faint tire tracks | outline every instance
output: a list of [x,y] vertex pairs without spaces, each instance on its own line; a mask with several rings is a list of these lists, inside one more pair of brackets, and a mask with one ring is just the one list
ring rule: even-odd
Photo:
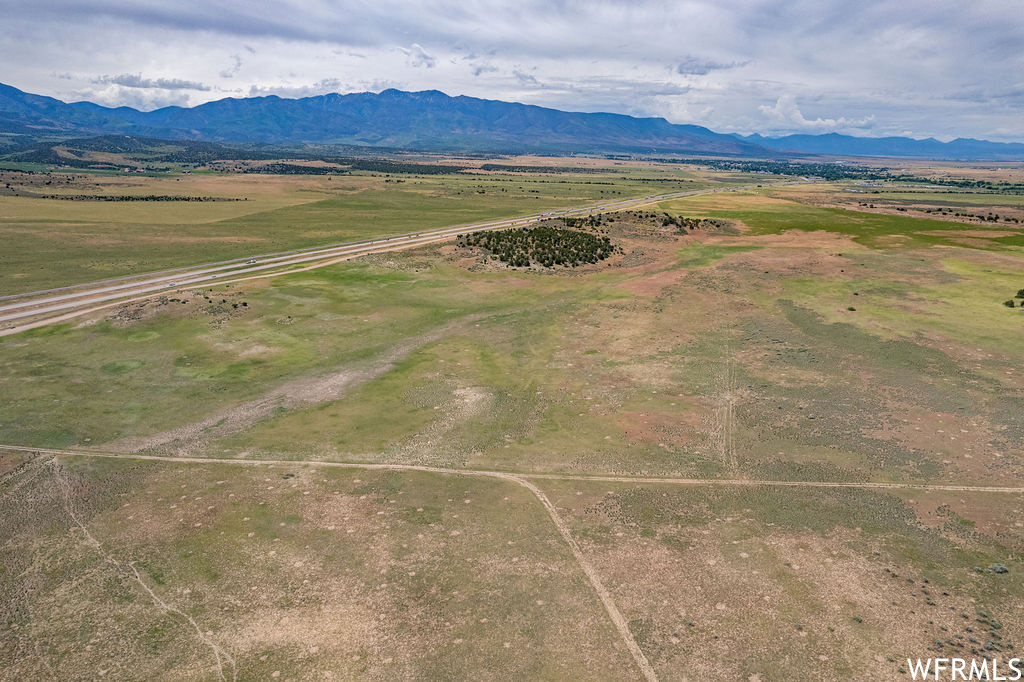
[[54,472],[54,478],[63,497],[65,510],[72,521],[82,532],[88,544],[104,557],[105,561],[110,564],[119,572],[126,575],[139,584],[157,606],[166,613],[174,615],[188,623],[194,630],[198,639],[212,650],[220,678],[226,680],[224,669],[225,661],[231,668],[233,682],[237,681],[237,667],[234,659],[205,633],[191,616],[164,601],[146,584],[132,562],[125,564],[103,549],[102,545],[80,520],[74,510],[68,481],[62,472],[59,461],[55,458],[50,462]]
[[562,520],[553,504],[545,494],[534,484],[524,478],[511,474],[504,474],[501,478],[517,483],[531,491],[541,503],[551,518],[553,523],[572,552],[577,562],[600,599],[609,617],[618,631],[627,648],[646,679],[650,682],[657,682],[657,676],[653,668],[632,635],[627,622],[618,609],[610,593],[604,585],[595,568],[588,562],[574,538],[568,525]]
[[[422,465],[345,462],[317,460],[251,460],[104,452],[63,449],[50,449],[0,445],[0,450],[33,453],[52,456],[58,484],[67,486],[58,476],[59,464],[56,458],[62,456],[76,456],[193,464],[257,466],[321,467],[370,470],[413,471],[450,475],[496,478],[523,486],[535,496],[545,509],[602,603],[608,615],[644,677],[650,682],[657,680],[656,673],[630,631],[628,625],[596,570],[583,554],[570,529],[548,497],[532,480],[542,480],[621,483],[637,485],[665,485],[743,487],[789,487],[834,489],[838,488],[1024,494],[1024,486],[1013,487],[872,482],[796,481],[738,479],[707,479],[557,474],[553,473],[514,473],[506,471],[450,468]],[[238,678],[234,660],[208,637],[188,615],[162,601],[142,580],[133,563],[128,563],[134,578],[147,592],[158,606],[187,620],[196,631],[200,638],[214,653],[223,678],[222,656],[232,667],[234,681]],[[66,488],[62,487],[72,520],[79,526],[91,544],[122,572],[124,565],[102,550],[101,546],[74,514]]]
[[292,380],[279,385],[258,397],[199,421],[149,436],[125,438],[110,444],[115,448],[136,451],[150,451],[160,448],[174,452],[185,453],[210,440],[231,435],[251,426],[261,420],[271,416],[280,408],[293,409],[308,407],[342,398],[352,389],[382,376],[393,369],[397,363],[415,350],[442,338],[451,331],[486,318],[493,314],[504,314],[510,311],[496,313],[485,313],[469,315],[435,328],[419,336],[410,338],[388,349],[385,353],[368,364],[363,363],[315,377]]

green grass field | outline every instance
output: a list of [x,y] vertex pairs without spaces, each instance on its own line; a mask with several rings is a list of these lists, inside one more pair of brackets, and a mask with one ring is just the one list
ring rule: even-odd
[[[243,470],[227,465],[195,469],[184,465],[75,460],[35,467],[15,490],[6,490],[0,503],[4,550],[0,557],[0,678],[78,677],[88,670],[127,680],[170,676],[194,679],[238,678],[440,679],[466,676],[562,679],[635,679],[629,656],[547,517],[529,492],[514,484],[477,478],[352,470],[267,467]],[[171,613],[139,587],[149,584]],[[79,520],[99,546],[86,542]],[[223,649],[220,668],[212,644]]]
[[[99,194],[162,194],[246,199],[242,201],[203,203],[171,202],[91,202],[0,196],[0,235],[6,247],[0,255],[0,294],[10,294],[173,267],[480,221],[678,189],[694,189],[744,180],[740,178],[709,179],[700,173],[641,173],[628,169],[606,173],[579,175],[455,175],[396,178],[363,175],[330,177],[316,176],[193,175],[184,177],[128,178],[112,175],[88,178],[49,192]],[[643,177],[679,178],[679,183],[644,183]]]
[[[616,215],[601,224],[618,250],[610,259],[578,268],[509,268],[479,249],[443,243],[150,300],[0,339],[0,444],[180,458],[168,461],[0,453],[0,679],[117,677],[336,679],[641,679],[635,647],[660,679],[906,679],[906,657],[1019,655],[1024,629],[1024,509],[1018,488],[1024,487],[1024,377],[1020,339],[1024,309],[1002,305],[1024,286],[1024,250],[1019,231],[813,205],[800,188],[766,188],[665,201],[658,210],[724,222],[684,233],[655,216]],[[257,212],[224,216],[246,202],[210,206],[216,220],[191,222],[182,234],[247,234],[260,244],[333,239],[334,229],[365,229],[383,215],[395,229],[535,210],[534,204],[599,200],[608,187],[538,173],[511,181],[437,178],[384,185],[378,177],[343,192],[321,187],[308,202],[281,179],[244,179],[274,187]],[[158,251],[147,236],[142,251],[172,262],[187,251]],[[137,223],[110,226],[121,237],[137,233]],[[682,176],[705,186],[715,178],[695,172]],[[841,186],[814,186],[816,202]],[[630,167],[618,176],[670,172]],[[622,180],[614,191],[639,190],[639,182]],[[85,253],[68,260],[89,273]]]
[[[772,196],[766,191],[731,196],[725,200],[719,195],[690,197],[666,202],[662,205],[664,209],[673,212],[741,221],[756,235],[777,234],[786,230],[822,231],[850,236],[856,243],[872,247],[894,246],[923,247],[933,245],[964,245],[998,249],[1024,246],[1024,233],[1019,228],[1009,235],[1003,233],[1013,225],[958,223],[914,217],[876,214],[852,210],[818,207]],[[965,243],[957,231],[970,231],[977,244]]]
[[629,486],[553,482],[546,485],[555,504],[564,510],[587,555],[605,576],[636,637],[662,679],[787,679],[796,668],[801,676],[837,681],[861,674],[873,679],[910,679],[905,660],[922,656],[1019,656],[1020,614],[1023,586],[1015,564],[1003,575],[988,569],[1019,555],[1024,542],[1020,496],[907,494],[854,490],[732,489],[707,486]]
[[[1023,434],[1016,418],[1022,404],[1015,346],[1021,314],[1000,304],[1016,291],[1019,259],[1015,250],[950,249],[925,240],[883,249],[889,238],[935,228],[936,221],[857,215],[827,224],[827,241],[813,231],[827,213],[772,199],[771,210],[721,209],[723,201],[743,207],[761,197],[714,197],[706,213],[745,222],[753,231],[744,236],[660,237],[655,229],[612,228],[626,250],[617,264],[590,266],[585,277],[505,269],[475,273],[448,246],[384,255],[251,284],[222,285],[185,296],[187,303],[155,304],[83,327],[46,328],[0,341],[7,362],[0,382],[9,398],[0,409],[0,442],[49,447],[86,446],[165,448],[219,457],[310,458],[433,464],[454,467],[634,474],[987,482],[1020,475],[1021,462],[993,454],[1013,452]],[[811,230],[797,239],[774,234],[792,228]]]

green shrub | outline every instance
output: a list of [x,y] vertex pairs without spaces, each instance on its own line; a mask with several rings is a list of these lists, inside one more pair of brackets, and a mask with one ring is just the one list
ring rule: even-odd
[[612,255],[614,248],[609,238],[575,230],[557,228],[544,224],[533,227],[526,227],[497,231],[481,231],[459,236],[457,243],[460,247],[477,247],[485,250],[494,258],[514,267],[528,267],[535,264],[550,268],[556,265],[571,267],[598,262]]

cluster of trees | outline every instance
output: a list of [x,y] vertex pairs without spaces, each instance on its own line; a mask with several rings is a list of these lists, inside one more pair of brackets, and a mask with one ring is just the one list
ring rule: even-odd
[[20,195],[31,198],[50,199],[72,201],[132,202],[223,202],[242,201],[247,199],[220,197],[198,196],[164,195],[102,195],[80,194],[50,194],[46,195],[31,193],[24,193]]
[[969,179],[941,178],[930,178],[911,175],[894,175],[887,178],[894,181],[912,182],[943,186],[973,189],[981,189],[999,192],[1012,193],[1018,193],[1024,191],[1024,183],[1014,183],[1003,181],[996,181]]
[[[1021,223],[1020,219],[1012,216],[1002,216],[990,211],[984,214],[959,211],[949,208],[926,208],[918,209],[929,214],[936,213],[953,217],[968,218],[979,220],[985,222],[997,222],[1001,220],[1006,222]],[[859,205],[871,208],[875,208],[875,203],[859,202]],[[905,207],[896,207],[897,211],[905,212],[909,209]]]
[[582,167],[515,165],[485,163],[480,166],[480,170],[487,171],[497,171],[523,173],[537,174],[544,173],[599,173],[604,172],[608,169]]
[[831,180],[851,179],[870,180],[889,180],[893,178],[888,168],[826,163],[777,161],[717,160],[702,160],[698,162],[702,166],[713,169],[792,176],[815,177]]
[[[7,157],[13,161],[41,163],[79,167],[110,167],[115,169],[125,164],[128,160],[180,164],[201,165],[217,160],[267,160],[285,158],[297,158],[298,149],[274,147],[270,145],[232,144],[190,140],[165,140],[152,138],[118,135],[103,135],[95,137],[40,143],[12,151]],[[125,156],[124,160],[115,162],[93,157],[96,152],[106,154],[120,154]]]
[[14,187],[39,187],[65,184],[69,185],[76,179],[84,178],[86,176],[60,175],[49,172],[43,172],[25,171],[14,169],[0,168],[0,182],[4,183],[4,189],[17,191]]
[[665,213],[662,222],[662,227],[676,226],[680,233],[685,234],[687,230],[708,229],[722,227],[725,223],[716,219],[687,217],[683,216],[675,216]]
[[399,161],[392,161],[380,159],[366,159],[340,158],[329,160],[338,163],[348,165],[354,170],[383,173],[400,173],[430,175],[436,175],[457,173],[467,169],[463,166],[435,164],[427,164]]
[[336,175],[348,173],[348,169],[337,167],[302,165],[276,162],[259,165],[240,167],[240,172],[244,174],[274,174],[297,175]]
[[567,228],[578,229],[596,229],[600,227],[602,223],[602,214],[592,214],[584,217],[565,217],[561,219]]
[[646,177],[640,177],[620,176],[620,180],[625,180],[644,183],[693,183],[697,180],[684,179],[682,178]]
[[[1018,304],[1022,308],[1024,308],[1024,300],[1021,301],[1016,305],[1014,299],[1010,299],[1005,301],[1004,301],[1003,305],[1010,308],[1014,308]],[[1020,289],[1017,293],[1014,298],[1018,299],[1024,299],[1024,293],[1024,289]]]
[[[608,224],[617,219],[634,222],[645,221],[652,225],[664,227],[676,227],[679,234],[686,234],[687,230],[691,231],[699,229],[710,229],[724,227],[727,223],[719,220],[708,218],[696,218],[681,216],[674,216],[666,212],[658,213],[650,211],[624,211],[605,215],[590,216],[586,219],[575,219],[579,220],[595,220],[593,226],[600,226],[602,217]],[[570,223],[572,217],[563,220],[570,226],[576,226]]]
[[987,214],[975,214],[963,212],[958,212],[954,213],[950,213],[958,217],[974,218],[982,221],[991,222],[997,222],[1001,219],[1005,222],[1009,222],[1020,223],[1020,219],[1010,216],[1001,216],[992,212],[988,212]]
[[481,231],[459,236],[456,244],[462,247],[479,247],[490,253],[491,258],[515,267],[528,267],[533,263],[550,268],[556,266],[574,267],[606,259],[614,253],[615,248],[609,238],[575,230],[558,228],[545,224],[536,226],[497,231]]

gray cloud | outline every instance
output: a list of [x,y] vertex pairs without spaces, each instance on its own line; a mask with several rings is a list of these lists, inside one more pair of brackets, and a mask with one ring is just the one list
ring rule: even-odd
[[142,110],[150,110],[170,106],[187,106],[189,102],[188,90],[174,90],[135,88],[128,88],[121,86],[108,86],[100,89],[83,89],[75,91],[68,97],[68,101],[88,101],[109,106],[127,106]]
[[151,79],[142,77],[141,74],[123,74],[112,76],[106,75],[95,78],[90,81],[95,84],[116,85],[128,88],[173,90],[186,90],[209,91],[211,87],[200,82],[173,78],[172,79],[162,78]]
[[233,54],[231,57],[232,65],[221,71],[219,74],[221,78],[232,78],[238,74],[241,69],[243,63],[240,54]]
[[475,64],[471,64],[471,69],[474,76],[478,77],[484,74],[491,73],[495,73],[500,71],[499,68],[489,64],[483,63],[479,63]]
[[435,57],[429,54],[417,43],[413,43],[409,48],[399,48],[407,57],[407,62],[410,67],[419,67],[432,68],[436,66],[437,60]]
[[327,78],[308,85],[286,85],[260,86],[254,85],[249,88],[248,96],[252,97],[273,95],[288,98],[298,98],[315,96],[347,89],[345,85],[338,78]]
[[676,68],[677,73],[683,75],[706,75],[713,71],[731,69],[747,65],[748,61],[719,62],[712,60],[704,59],[691,55],[687,55],[681,59]]
[[[8,3],[0,30],[0,50],[5,55],[3,80],[23,89],[66,99],[91,95],[104,103],[157,106],[169,101],[193,105],[230,93],[320,94],[331,90],[375,89],[360,84],[401,83],[408,89],[428,89],[586,111],[609,110],[704,125],[722,131],[781,132],[855,130],[862,134],[912,133],[920,137],[984,137],[1024,141],[1020,120],[1024,66],[1024,16],[1018,0],[894,2],[887,0],[829,3],[818,0],[575,0],[463,1],[453,0],[379,0],[349,3],[278,0],[270,12],[266,4],[199,0],[48,0],[44,3]],[[123,74],[98,83],[92,74]]]
[[517,68],[512,70],[513,77],[520,83],[525,85],[540,86],[540,83],[536,77],[529,73]]

